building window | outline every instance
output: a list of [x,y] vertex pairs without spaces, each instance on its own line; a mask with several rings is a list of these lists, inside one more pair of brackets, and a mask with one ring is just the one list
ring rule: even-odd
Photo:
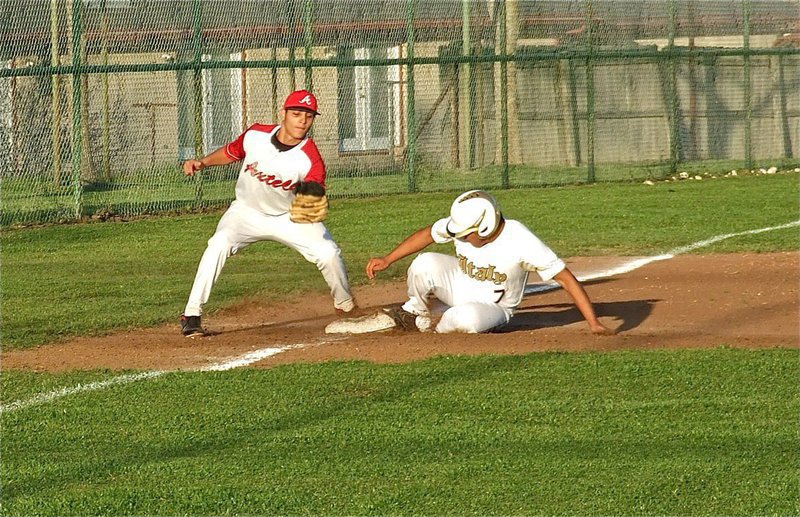
[[[238,68],[224,69],[224,68],[202,70],[202,83],[204,104],[203,117],[203,126],[204,148],[209,151],[216,149],[230,142],[243,131],[242,122],[242,69]],[[240,61],[242,57],[241,53],[229,54],[203,55],[203,61],[216,60],[227,60]]]
[[[371,66],[339,67],[338,72],[339,147],[341,152],[360,151],[386,150],[399,143],[399,99],[400,95],[399,66]],[[399,56],[399,48],[372,48],[340,48],[340,56],[351,59],[376,59]]]

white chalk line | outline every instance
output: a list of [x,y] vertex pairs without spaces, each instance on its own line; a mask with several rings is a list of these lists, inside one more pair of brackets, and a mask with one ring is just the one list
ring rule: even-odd
[[[182,370],[158,370],[131,374],[127,374],[100,381],[76,385],[76,386],[60,388],[49,392],[36,395],[30,398],[0,405],[0,414],[7,412],[15,411],[51,402],[64,397],[81,393],[100,390],[117,385],[129,384],[137,381],[153,379],[168,373],[178,372]],[[289,344],[277,347],[270,347],[249,352],[234,358],[188,371],[197,371],[201,372],[214,371],[225,371],[250,365],[264,359],[286,351],[326,344],[344,339],[343,337],[333,338],[307,343]]]
[[309,346],[326,344],[340,339],[329,339],[331,340],[311,343],[301,343],[285,345],[280,347],[271,347],[252,351],[235,358],[222,362],[213,364],[209,366],[197,369],[196,371],[225,371],[246,366],[286,351],[305,348]]
[[[684,246],[678,247],[664,254],[636,259],[612,268],[578,276],[577,279],[582,282],[615,276],[627,273],[654,262],[671,259],[679,255],[734,237],[757,234],[777,230],[800,226],[800,220],[776,226],[721,235],[716,236]],[[558,283],[552,280],[544,283],[527,285],[524,294],[529,294],[545,292],[561,288]]]
[[[67,396],[155,378],[179,370],[160,370],[123,375],[105,380],[63,388],[34,396],[30,398],[0,405],[0,414],[50,402]],[[577,277],[581,282],[623,274],[657,261],[667,260],[688,252],[729,238],[766,232],[800,226],[800,219],[786,224],[758,229],[721,235],[674,249],[664,254],[633,260],[613,268]],[[300,349],[313,345],[322,345],[347,338],[341,337],[310,343],[299,343],[261,349],[249,352],[240,356],[197,369],[194,371],[225,371],[246,366],[275,355],[291,350]],[[541,284],[532,284],[526,287],[525,294],[554,290],[560,287],[555,281]]]
[[0,405],[0,414],[7,412],[24,409],[33,406],[47,403],[67,396],[89,391],[94,391],[121,384],[126,384],[142,380],[155,378],[170,372],[166,371],[151,371],[135,374],[130,374],[114,377],[106,380],[83,384],[79,384],[75,386],[62,388],[49,392],[37,395],[28,399],[15,401],[6,405]]

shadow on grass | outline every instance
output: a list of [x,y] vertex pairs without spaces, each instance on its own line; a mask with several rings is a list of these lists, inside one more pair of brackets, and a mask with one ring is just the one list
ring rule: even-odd
[[[569,303],[532,305],[518,311],[507,325],[494,332],[504,333],[564,326],[584,321],[583,316],[574,304]],[[601,302],[593,304],[598,317],[613,317],[622,322],[616,330],[621,333],[637,327],[648,318],[655,303],[662,301],[655,299],[644,299],[619,302]]]

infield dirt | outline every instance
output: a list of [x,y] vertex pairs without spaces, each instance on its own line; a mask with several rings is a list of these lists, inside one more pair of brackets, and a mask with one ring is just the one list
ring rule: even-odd
[[[691,348],[727,346],[741,348],[800,347],[800,252],[781,253],[684,255],[668,260],[654,262],[632,272],[583,283],[602,321],[619,332],[614,336],[594,336],[563,289],[527,296],[510,325],[500,332],[477,335],[446,335],[411,333],[395,330],[346,336],[326,335],[323,328],[336,318],[327,293],[312,293],[278,304],[256,299],[245,300],[235,306],[203,317],[211,336],[189,339],[181,336],[178,321],[164,326],[116,333],[102,337],[76,338],[31,349],[2,352],[2,369],[25,369],[38,371],[151,369],[162,370],[202,368],[252,351],[301,343],[305,346],[280,353],[250,365],[258,368],[303,361],[362,360],[386,363],[411,361],[437,355],[488,354],[520,354],[544,351],[609,351],[627,349]],[[405,300],[405,283],[378,280],[375,284],[356,288],[355,293],[360,307],[372,311]],[[632,260],[628,257],[571,258],[567,264],[578,276],[604,270]],[[177,312],[183,301],[176,300]],[[539,281],[534,274],[529,281]]]

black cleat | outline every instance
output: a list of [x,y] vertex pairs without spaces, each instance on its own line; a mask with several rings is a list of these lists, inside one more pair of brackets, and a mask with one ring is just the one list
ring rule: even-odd
[[417,316],[411,313],[406,311],[401,307],[389,307],[382,310],[395,321],[397,328],[406,331],[417,331],[419,330],[416,324],[416,320]]
[[181,328],[182,334],[186,337],[196,337],[205,335],[205,330],[202,328],[200,316],[191,316],[181,315]]

